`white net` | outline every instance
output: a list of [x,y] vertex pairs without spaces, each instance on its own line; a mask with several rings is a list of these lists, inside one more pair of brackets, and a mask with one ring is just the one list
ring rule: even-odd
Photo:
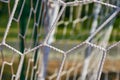
[[[119,64],[118,62],[120,58],[119,57],[120,31],[120,26],[119,22],[120,18],[119,14],[120,8],[119,9],[120,4],[120,0],[74,0],[76,1],[70,0],[14,0],[0,0],[0,58],[0,80],[61,80],[101,80],[109,80],[115,79],[119,80]],[[109,71],[114,72],[114,74],[110,74]],[[104,69],[103,67],[104,64]]]

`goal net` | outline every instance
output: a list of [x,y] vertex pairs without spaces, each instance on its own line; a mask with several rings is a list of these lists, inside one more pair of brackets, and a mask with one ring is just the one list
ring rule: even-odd
[[[120,60],[119,54],[120,50],[120,45],[119,47],[120,41],[120,22],[119,24],[120,17],[119,13],[120,9],[120,0],[0,0],[0,80],[106,80],[115,79],[119,80],[119,65],[118,61]],[[115,72],[115,77],[109,77],[109,72]]]

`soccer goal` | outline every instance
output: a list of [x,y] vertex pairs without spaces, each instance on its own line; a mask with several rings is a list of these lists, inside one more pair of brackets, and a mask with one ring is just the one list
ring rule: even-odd
[[120,18],[120,0],[0,0],[0,80],[120,80],[120,70],[119,66],[120,56],[120,22],[119,24]]

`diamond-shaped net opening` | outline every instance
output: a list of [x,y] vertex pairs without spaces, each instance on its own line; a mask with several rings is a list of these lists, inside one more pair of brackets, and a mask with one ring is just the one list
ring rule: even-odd
[[19,59],[20,59],[20,55],[9,48],[5,46],[0,46],[1,47],[0,54],[1,58],[0,59],[0,73],[1,71],[0,75],[1,77],[0,78],[1,80],[14,79],[15,75],[17,72],[18,66],[20,62]]

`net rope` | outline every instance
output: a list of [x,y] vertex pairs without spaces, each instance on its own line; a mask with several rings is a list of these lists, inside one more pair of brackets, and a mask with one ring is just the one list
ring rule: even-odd
[[[7,22],[4,27],[6,27],[2,36],[0,44],[0,80],[22,80],[24,75],[24,80],[42,80],[46,79],[51,80],[70,80],[68,79],[77,80],[100,80],[104,63],[109,51],[111,54],[115,47],[119,49],[120,40],[109,46],[108,45],[112,31],[114,27],[115,20],[119,18],[118,16],[120,11],[120,1],[118,0],[74,0],[76,1],[68,0],[32,0],[28,1],[24,0],[18,1],[20,0],[11,1],[13,0],[0,0],[0,3],[7,5],[8,14],[6,12],[8,24]],[[15,40],[14,45],[10,37],[11,37],[14,28],[17,29],[15,34]],[[109,73],[105,72],[104,80],[108,80],[108,74]],[[116,72],[116,79],[120,80],[119,79],[119,72]],[[84,35],[85,30],[84,29],[89,30]],[[90,11],[92,5],[93,12]],[[20,48],[18,46],[20,42],[21,46]],[[8,75],[6,75],[7,71],[8,68]],[[101,11],[95,11],[99,9]],[[0,26],[2,30],[4,28]],[[80,41],[81,38],[84,41]],[[25,47],[23,48],[23,50],[21,47]],[[73,43],[70,45],[68,44]]]

